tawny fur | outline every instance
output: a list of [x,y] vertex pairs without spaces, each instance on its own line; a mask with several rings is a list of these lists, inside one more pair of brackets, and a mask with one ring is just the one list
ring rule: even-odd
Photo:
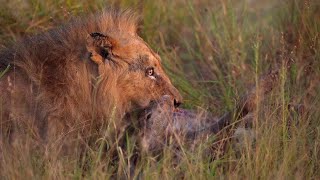
[[[146,107],[150,101],[156,100],[165,95],[169,95],[178,102],[182,98],[161,67],[160,58],[136,33],[137,25],[137,17],[129,11],[119,12],[109,10],[97,15],[91,15],[85,18],[78,18],[62,26],[40,34],[29,37],[0,52],[0,70],[10,66],[9,72],[0,79],[0,105],[1,109],[0,114],[1,129],[0,136],[16,139],[12,134],[28,134],[41,141],[48,142],[55,142],[72,133],[88,135],[111,119],[116,119],[115,127],[121,123],[121,119],[125,113],[129,112],[136,108]],[[150,67],[154,68],[154,76],[148,77],[145,73],[146,69]],[[101,38],[97,40],[94,36],[97,31]]]

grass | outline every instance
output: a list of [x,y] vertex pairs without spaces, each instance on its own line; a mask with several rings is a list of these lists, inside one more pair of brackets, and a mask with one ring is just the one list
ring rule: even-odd
[[[21,149],[14,150],[3,148],[4,159],[2,161],[0,179],[106,179],[115,175],[124,178],[165,179],[181,178],[194,179],[320,179],[320,88],[319,84],[320,74],[320,3],[315,0],[295,0],[278,1],[274,0],[248,1],[229,0],[225,1],[212,0],[194,1],[190,0],[160,1],[146,0],[142,2],[126,0],[112,1],[107,2],[100,0],[85,1],[39,0],[1,0],[0,15],[0,45],[5,45],[29,34],[33,34],[57,26],[74,15],[98,11],[111,4],[124,8],[134,7],[143,15],[141,36],[162,56],[164,67],[175,85],[181,92],[185,99],[184,108],[194,108],[201,107],[219,115],[233,108],[237,100],[251,84],[259,84],[257,78],[277,64],[283,68],[279,85],[258,107],[254,128],[257,138],[254,147],[247,145],[238,155],[230,143],[226,141],[223,154],[218,147],[211,155],[222,154],[211,159],[206,150],[214,143],[219,145],[213,137],[208,140],[192,151],[181,144],[182,154],[178,164],[172,152],[173,146],[164,147],[162,157],[154,157],[148,154],[138,159],[133,172],[130,161],[134,157],[135,137],[127,135],[126,145],[122,146],[113,140],[103,136],[97,143],[108,144],[109,150],[105,155],[101,155],[101,151],[89,148],[85,156],[76,156],[77,158],[60,158],[53,155],[48,156],[31,151],[27,144],[21,144]],[[295,62],[288,72],[276,57],[277,51],[289,51]],[[306,112],[304,116],[293,115],[287,108],[288,103],[303,103]],[[116,161],[110,158],[113,152],[119,157]]]

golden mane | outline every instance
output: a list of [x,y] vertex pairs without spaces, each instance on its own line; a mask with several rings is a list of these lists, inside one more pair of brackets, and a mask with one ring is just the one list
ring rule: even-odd
[[[106,34],[112,34],[115,38],[122,33],[128,33],[136,37],[137,21],[138,17],[132,12],[128,10],[124,11],[118,11],[109,9],[100,13],[88,15],[87,17],[79,17],[72,20],[64,25],[36,35],[28,37],[23,40],[16,42],[13,46],[0,51],[0,70],[4,69],[9,65],[11,66],[7,76],[2,78],[0,84],[5,92],[1,92],[4,97],[19,98],[23,99],[23,92],[20,93],[8,91],[4,88],[13,79],[17,83],[21,80],[21,84],[14,84],[14,86],[32,90],[25,93],[26,102],[23,102],[28,110],[36,109],[34,120],[41,129],[47,129],[48,124],[41,122],[36,122],[40,119],[54,118],[56,116],[65,121],[65,124],[70,125],[87,121],[97,120],[99,118],[106,118],[106,113],[109,117],[114,102],[104,102],[107,101],[114,101],[111,97],[114,93],[111,91],[116,91],[114,87],[117,77],[117,71],[109,72],[107,77],[102,82],[98,80],[97,70],[93,63],[88,60],[89,55],[86,49],[86,39],[90,33],[99,32]],[[100,98],[99,95],[107,91],[111,98],[105,97],[103,101],[99,102]],[[25,112],[11,112],[10,116],[22,117]],[[7,108],[15,109],[10,104]],[[44,130],[42,136],[48,133]],[[47,117],[49,113],[53,117]],[[79,63],[82,61],[86,61],[86,63]],[[96,93],[95,97],[91,96]],[[111,106],[105,107],[106,104]],[[8,102],[12,101],[8,98]]]

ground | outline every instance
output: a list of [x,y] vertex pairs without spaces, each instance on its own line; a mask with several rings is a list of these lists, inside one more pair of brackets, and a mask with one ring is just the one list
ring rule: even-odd
[[[162,63],[177,89],[183,94],[184,100],[183,109],[206,109],[214,114],[221,115],[234,107],[237,101],[251,85],[258,85],[260,76],[275,66],[282,67],[280,61],[285,50],[293,57],[294,63],[288,71],[283,68],[279,84],[263,102],[257,104],[257,111],[254,122],[253,132],[258,138],[253,146],[246,146],[240,154],[227,142],[221,153],[214,160],[205,153],[204,148],[221,143],[212,137],[191,152],[181,144],[182,153],[178,164],[174,159],[172,148],[177,146],[169,146],[163,149],[162,156],[157,158],[147,154],[137,160],[135,168],[131,167],[130,161],[135,155],[133,151],[136,144],[135,136],[127,136],[127,143],[124,147],[107,140],[108,132],[95,143],[107,144],[117,155],[118,159],[114,160],[110,154],[102,155],[99,149],[89,149],[85,156],[81,155],[76,159],[53,158],[47,159],[43,156],[30,151],[21,152],[4,149],[0,177],[9,179],[36,178],[47,179],[76,178],[103,179],[113,176],[132,178],[136,177],[166,179],[183,177],[191,179],[225,178],[248,179],[320,179],[320,173],[320,109],[319,81],[320,71],[320,42],[320,3],[316,0],[269,1],[237,0],[220,1],[200,0],[152,1],[146,0],[142,2],[126,0],[104,2],[99,0],[88,1],[36,0],[1,0],[0,13],[0,46],[5,46],[27,35],[50,29],[60,24],[75,15],[83,15],[90,12],[96,12],[111,4],[123,8],[131,7],[141,14],[140,35],[162,56]],[[296,123],[291,122],[288,129],[288,121],[291,116],[287,106],[291,103],[304,104],[306,113],[304,117],[296,116]]]

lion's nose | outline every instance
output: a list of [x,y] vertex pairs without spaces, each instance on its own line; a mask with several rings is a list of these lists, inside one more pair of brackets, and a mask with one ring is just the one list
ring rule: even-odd
[[173,86],[172,85],[170,89],[169,87],[169,94],[172,96],[173,102],[174,107],[177,107],[181,105],[183,101],[183,98],[177,89]]
[[180,106],[182,102],[177,100],[178,99],[174,99],[174,107],[176,108]]

